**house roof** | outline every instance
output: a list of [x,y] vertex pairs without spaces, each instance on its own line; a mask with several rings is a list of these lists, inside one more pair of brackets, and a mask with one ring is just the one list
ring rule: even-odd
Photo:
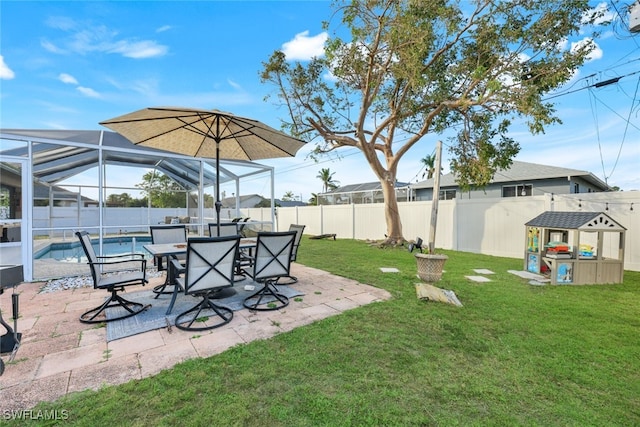
[[[339,187],[331,191],[324,193],[320,193],[323,195],[329,194],[348,193],[370,191],[377,190],[381,190],[381,185],[379,181],[375,181],[375,182],[352,184]],[[399,188],[408,186],[410,184],[401,182],[396,182],[395,188]]]
[[[254,200],[258,200],[258,203],[265,198],[261,195],[255,194],[249,194],[247,195],[240,195],[238,198],[238,204],[242,205],[247,202]],[[226,197],[221,200],[222,206],[227,207],[235,207],[236,203],[236,196],[232,197]]]
[[[536,180],[559,178],[564,178],[572,176],[577,177],[581,177],[590,183],[606,191],[610,189],[608,185],[591,173],[587,171],[573,169],[518,161],[513,161],[511,166],[506,169],[498,169],[494,175],[491,183],[521,182],[528,182]],[[449,173],[440,177],[440,187],[457,187],[454,173]],[[420,189],[433,188],[434,184],[434,178],[433,178],[410,185],[414,189]]]
[[615,221],[605,213],[601,212],[581,212],[547,211],[532,219],[525,224],[526,226],[537,227],[567,229],[574,229],[588,231],[622,231],[626,229]]
[[[270,200],[258,194],[250,194],[248,195],[241,195],[238,199],[241,206],[245,203],[253,201],[257,204],[264,200]],[[283,207],[305,206],[308,204],[303,202],[293,200],[291,201],[285,201],[278,199],[274,199],[274,203]],[[235,207],[236,199],[235,197],[227,197],[222,200],[223,206],[228,208],[231,207]]]
[[273,201],[282,207],[291,207],[302,206],[306,206],[309,204],[308,203],[296,200],[285,200],[277,199]]

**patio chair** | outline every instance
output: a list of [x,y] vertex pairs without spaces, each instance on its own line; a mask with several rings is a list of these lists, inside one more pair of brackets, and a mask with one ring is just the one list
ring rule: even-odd
[[[295,231],[296,234],[291,255],[291,261],[295,262],[297,258],[297,253],[301,240],[305,226],[305,225],[290,224],[289,231]],[[290,285],[298,282],[298,277],[290,275],[288,276],[279,278],[276,285]]]
[[[229,223],[220,223],[220,235],[218,235],[217,223],[208,223],[209,235],[213,237],[236,236],[240,237],[238,222],[231,222]],[[251,260],[250,255],[243,250],[239,250],[238,256],[236,262],[237,263],[235,277],[236,282],[244,280],[246,277],[242,269],[242,268],[251,264]]]
[[239,234],[238,229],[238,224],[235,222],[227,222],[225,223],[220,223],[220,235],[218,232],[217,223],[209,223],[208,226],[209,232],[209,236],[214,237],[234,236]]
[[246,217],[238,221],[238,230],[239,234],[243,237],[247,237],[244,230],[246,228],[247,224],[247,223],[250,219],[250,217]]
[[[189,239],[187,246],[187,256],[183,276],[176,277],[176,281],[184,290],[186,295],[190,295],[202,299],[199,303],[176,317],[175,326],[180,329],[191,331],[201,331],[219,327],[230,322],[233,317],[233,311],[214,302],[216,295],[224,289],[234,286],[234,272],[240,239],[238,235],[222,237],[197,237]],[[177,260],[171,260],[177,269],[181,267]],[[220,318],[219,322],[215,322],[211,319]],[[193,325],[198,323],[204,326],[198,327]],[[206,322],[201,321],[207,318]]]
[[[150,226],[150,233],[153,244],[186,243],[187,239],[187,229],[185,224],[172,224],[174,225]],[[171,294],[173,290],[167,290],[167,287],[173,285],[173,281],[168,266],[165,268],[163,264],[164,258],[166,258],[167,265],[170,257],[159,256],[160,257],[154,257],[154,263],[157,265],[158,271],[167,270],[166,278],[164,283],[153,288],[153,292],[156,294],[155,298],[162,294]],[[186,255],[172,255],[171,257],[178,260],[183,261],[186,259]]]
[[422,246],[423,242],[422,238],[418,237],[416,237],[415,243],[409,243],[408,248],[409,252],[413,252],[414,249],[418,249],[421,254],[423,252],[423,248]]
[[247,309],[263,311],[280,309],[289,305],[289,299],[278,291],[276,283],[279,278],[289,276],[292,249],[296,235],[296,231],[287,231],[285,232],[262,232],[258,233],[255,256],[251,267],[245,270],[254,281],[264,285],[259,291],[246,298],[243,304]]
[[[146,261],[143,254],[131,253],[133,254],[106,256],[97,256],[92,246],[89,233],[85,231],[80,231],[75,233],[80,241],[88,261],[95,289],[105,289],[111,294],[102,305],[87,311],[80,316],[80,321],[84,323],[98,323],[114,321],[133,316],[149,308],[142,304],[128,300],[120,296],[117,292],[124,291],[125,286],[144,285],[148,282],[146,278]],[[106,317],[106,308],[121,307],[127,312],[122,315],[111,318]],[[112,270],[105,272],[103,267],[116,267],[123,266],[121,271]]]

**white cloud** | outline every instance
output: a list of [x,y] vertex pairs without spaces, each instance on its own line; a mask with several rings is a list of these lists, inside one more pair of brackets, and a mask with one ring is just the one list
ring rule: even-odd
[[590,45],[591,49],[590,53],[587,56],[587,61],[593,61],[591,60],[601,59],[603,55],[603,51],[595,41],[590,37],[586,37],[581,40],[577,42],[572,42],[570,49],[573,53],[577,49],[585,46],[586,45]]
[[600,25],[605,24],[612,21],[616,18],[616,14],[608,8],[608,4],[605,2],[600,2],[596,7],[585,13],[583,15],[581,22],[583,24],[587,24],[590,19],[594,19],[594,25]]
[[[135,92],[145,96],[145,97],[156,96],[157,94],[158,80],[149,78],[144,80],[139,80],[131,83],[127,89],[131,89]],[[121,86],[121,89],[125,89],[125,86]]]
[[69,31],[76,27],[76,21],[71,18],[62,16],[51,16],[46,21],[46,25],[53,28],[65,31]]
[[230,79],[227,80],[227,81],[229,85],[235,89],[240,90],[242,90],[242,86],[234,81]]
[[67,130],[69,129],[69,125],[55,122],[45,122],[43,123],[46,128],[56,129],[59,130]]
[[42,39],[40,45],[46,50],[52,53],[58,54],[62,54],[66,53],[65,51],[46,39]]
[[12,79],[16,76],[15,75],[14,71],[10,69],[6,63],[5,64],[4,58],[1,54],[0,57],[0,79],[8,79],[6,80]]
[[557,43],[557,47],[558,51],[564,51],[569,47],[569,43],[567,38],[563,38]]
[[101,97],[99,93],[94,90],[93,89],[81,86],[78,86],[77,89],[79,92],[88,97],[95,98],[99,98]]
[[331,82],[337,82],[338,80],[338,79],[331,71],[327,71],[323,76],[324,79]]
[[288,60],[309,60],[314,57],[320,57],[324,55],[324,45],[329,35],[325,32],[309,38],[309,31],[304,31],[304,32],[296,34],[293,40],[286,42],[282,45],[282,50]]
[[173,28],[173,27],[169,25],[166,25],[162,26],[157,29],[156,28],[156,33],[159,33],[167,31]]
[[121,53],[123,56],[136,59],[148,58],[152,57],[163,56],[167,53],[168,49],[166,46],[160,45],[153,41],[142,41],[138,42],[120,41],[107,50],[109,53]]
[[65,73],[61,73],[59,76],[59,80],[64,83],[67,84],[72,84],[77,85],[78,83],[77,79],[74,77],[70,75]]
[[[49,18],[48,26],[66,32],[66,37],[55,41],[43,39],[41,43],[42,47],[48,51],[56,54],[75,53],[84,55],[93,52],[116,53],[128,58],[141,59],[167,55],[168,47],[151,40],[118,39],[118,32],[103,25],[96,25],[89,22],[83,23],[74,21],[69,18],[61,17]],[[156,31],[160,32],[168,30],[170,26],[163,26]]]

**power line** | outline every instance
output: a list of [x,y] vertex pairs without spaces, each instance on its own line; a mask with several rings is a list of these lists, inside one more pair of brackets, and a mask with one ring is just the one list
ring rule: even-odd
[[640,76],[636,85],[635,92],[633,98],[631,107],[630,107],[628,116],[626,120],[626,123],[622,139],[616,160],[612,169],[609,176],[612,176],[617,166],[622,150],[626,137],[628,128],[631,123],[630,121],[633,108],[633,104],[637,96],[640,85]]
[[[613,64],[606,68],[602,70],[595,72],[584,77],[580,78],[575,81],[569,86],[565,88],[562,92],[558,92],[550,96],[556,97],[567,94],[573,93],[575,91],[568,91],[572,88],[581,82],[586,81],[597,75],[603,75],[617,68],[625,66],[640,60],[640,57],[618,64]],[[637,53],[637,49],[633,49],[633,50],[618,60],[618,62],[631,55]],[[588,87],[585,86],[580,89],[581,90]]]
[[[550,95],[542,100],[545,101],[556,98],[562,96],[567,95],[581,91],[586,89],[595,88],[599,88],[610,84],[617,83],[621,78],[632,76],[636,74],[640,73],[640,71],[636,71],[614,78],[603,81],[597,82],[571,91]],[[592,77],[596,74],[592,74],[584,79]]]
[[[596,100],[616,115],[623,120],[629,125],[636,129],[636,130],[640,130],[640,127],[639,127],[634,124],[628,119],[621,115],[616,111],[604,102],[594,94],[592,93],[594,99]],[[632,101],[632,109],[633,107],[633,102],[634,104],[636,99],[635,97],[637,94],[637,88],[636,91],[636,95],[635,93],[634,98]]]
[[604,164],[604,157],[602,151],[602,147],[600,137],[598,120],[597,109],[592,99],[596,99],[595,94],[594,95],[590,89],[589,93],[590,95],[589,99],[592,113],[595,124],[596,130],[596,134],[600,159],[602,170],[603,176],[605,180],[605,183],[607,183],[607,176]]

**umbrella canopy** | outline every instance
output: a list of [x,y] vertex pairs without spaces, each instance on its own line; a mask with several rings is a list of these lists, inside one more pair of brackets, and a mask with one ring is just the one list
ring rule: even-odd
[[[176,107],[153,107],[136,111],[99,123],[121,134],[135,144],[169,151],[195,157],[222,159],[255,160],[282,157],[293,157],[299,149],[305,145],[304,141],[285,134],[259,121],[216,110],[207,110]],[[219,179],[216,179],[216,204],[217,222],[220,223],[220,202]],[[219,162],[216,162],[216,173],[219,177]]]
[[195,157],[253,160],[293,156],[304,145],[303,141],[279,131],[259,121],[216,110],[207,110],[173,107],[154,107],[136,111],[99,123],[121,134],[135,144],[174,152]]

